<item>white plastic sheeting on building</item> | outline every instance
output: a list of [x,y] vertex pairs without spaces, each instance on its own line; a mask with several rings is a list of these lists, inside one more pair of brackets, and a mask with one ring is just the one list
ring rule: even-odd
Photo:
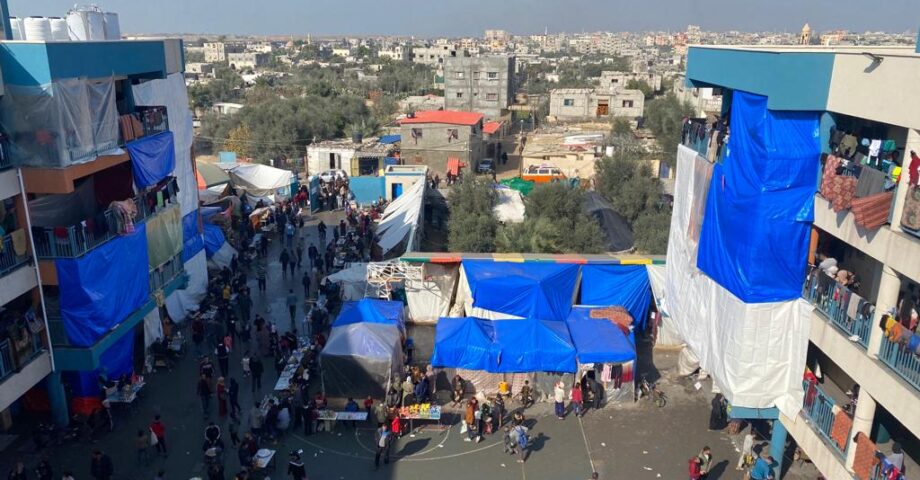
[[224,267],[229,267],[232,259],[239,252],[227,242],[224,242],[222,246],[215,252],[211,258],[207,260],[208,267],[216,269],[221,269]]
[[683,145],[679,149],[673,212],[666,265],[667,277],[665,296],[668,310],[680,335],[700,360],[700,366],[712,375],[716,386],[734,406],[756,408],[776,407],[784,414],[791,417],[797,415],[803,400],[802,377],[808,341],[811,306],[801,300],[774,303],[746,304],[697,269],[694,261],[696,238],[687,238],[698,234],[702,218],[690,213],[705,211],[697,206],[705,202],[709,185],[705,168],[698,168],[707,161]]
[[145,316],[143,321],[144,329],[144,334],[145,348],[149,348],[154,342],[163,337],[164,334],[161,320],[158,308],[154,308]]
[[203,249],[183,264],[189,279],[186,289],[177,289],[166,298],[166,309],[171,319],[175,322],[182,322],[190,313],[198,310],[200,303],[206,296],[208,279],[206,251]]
[[385,255],[402,242],[417,227],[424,201],[426,182],[422,181],[417,181],[405,192],[387,206],[376,228],[376,233],[379,237],[378,244]]
[[668,312],[666,294],[666,265],[646,265],[655,304],[661,316],[661,320],[657,332],[655,346],[679,346],[685,344]]
[[505,223],[519,223],[524,222],[525,206],[520,192],[505,186],[496,186],[497,200],[495,205],[493,211],[498,221]]
[[241,164],[229,171],[231,187],[253,196],[267,196],[275,194],[278,189],[287,189],[286,195],[290,193],[290,187],[294,174],[290,171],[259,164]]
[[367,282],[367,263],[357,263],[349,267],[326,277],[327,281],[335,282],[341,284],[342,299],[345,301],[359,300],[365,297]]
[[419,323],[436,324],[439,318],[449,316],[451,303],[459,276],[459,264],[449,264],[445,265],[429,263],[424,266],[424,277],[420,280],[408,280],[405,285],[408,307],[408,315],[412,322]]
[[189,102],[183,73],[170,74],[166,79],[151,80],[132,86],[132,93],[134,97],[135,104],[139,106],[165,106],[167,110],[169,129],[173,134],[176,157],[175,169],[172,175],[176,177],[179,188],[179,194],[180,210],[184,216],[197,209],[199,204],[198,197],[197,177],[195,173],[191,152],[193,137],[192,114],[188,106]]

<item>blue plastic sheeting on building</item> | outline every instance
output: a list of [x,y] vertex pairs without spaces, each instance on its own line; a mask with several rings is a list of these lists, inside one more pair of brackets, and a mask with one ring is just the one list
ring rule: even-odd
[[716,165],[713,172],[699,244],[697,266],[711,278],[746,303],[757,303],[785,301],[800,297],[802,280],[805,271],[810,230],[814,217],[814,193],[816,189],[820,151],[819,128],[819,114],[812,112],[776,112],[767,110],[767,97],[736,91],[733,96],[731,119],[731,137],[722,165]]
[[645,328],[646,319],[652,296],[650,283],[646,267],[642,265],[584,265],[582,269],[581,296],[580,304],[594,306],[620,306],[626,309],[632,316],[637,329],[641,330]]
[[353,194],[356,202],[360,205],[369,205],[385,195],[385,177],[363,176],[353,177],[349,179],[349,189]]
[[72,398],[93,397],[97,398],[101,396],[101,390],[99,384],[99,371],[68,371],[63,373],[64,382],[70,387]]
[[578,265],[570,264],[540,263],[516,263],[468,260],[462,262],[475,307],[520,317],[548,320],[565,321],[571,307],[579,270]]
[[135,340],[133,332],[129,332],[110,346],[100,357],[100,367],[105,369],[108,378],[113,381],[125,375],[131,375],[133,372],[133,357]]
[[399,165],[400,163],[400,158],[396,157],[384,157],[384,165]]
[[336,327],[356,323],[376,323],[389,324],[398,326],[401,331],[405,331],[404,322],[404,306],[402,302],[381,300],[366,298],[359,301],[353,301],[345,302],[341,308],[339,315],[331,326]]
[[198,217],[199,213],[196,209],[184,216],[182,221],[183,225],[183,262],[186,262],[193,257],[204,248],[204,243],[202,235],[199,231]]
[[576,351],[565,323],[563,322],[526,319],[527,320],[492,320],[497,343],[493,347],[493,363],[491,373],[551,372],[576,372]]
[[591,308],[576,306],[572,310],[566,322],[576,349],[578,361],[583,364],[592,363],[621,363],[635,360],[636,356],[633,333],[626,335],[613,321],[603,318],[590,318]]
[[222,230],[219,226],[212,224],[204,224],[203,240],[207,258],[211,258],[222,246],[225,242],[225,237]]
[[492,370],[493,346],[495,339],[495,333],[492,321],[471,317],[462,318],[440,318],[436,326],[435,343],[431,363],[433,367],[454,368],[488,371]]
[[391,144],[396,143],[401,141],[401,135],[397,134],[393,134],[389,135],[384,135],[379,138],[379,143],[384,144]]
[[155,184],[169,175],[175,168],[175,155],[173,135],[171,131],[167,131],[127,143],[126,148],[129,154],[132,164],[135,183],[140,190]]
[[60,293],[60,308],[65,330],[70,343],[76,346],[90,346],[149,300],[149,270],[145,224],[136,224],[136,231],[129,235],[117,237],[92,250],[82,257],[74,259],[59,259],[55,261]]
[[211,218],[220,213],[224,211],[224,209],[218,206],[206,207],[202,206],[204,207],[200,207],[200,212],[202,217],[205,222],[210,221]]

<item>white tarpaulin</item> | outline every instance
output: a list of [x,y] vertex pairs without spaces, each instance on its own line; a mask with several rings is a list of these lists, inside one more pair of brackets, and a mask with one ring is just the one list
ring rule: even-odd
[[222,246],[213,254],[211,258],[207,260],[208,267],[217,269],[221,269],[224,267],[229,267],[233,256],[237,255],[237,250],[225,241]]
[[521,194],[519,191],[503,186],[496,186],[497,200],[495,205],[493,211],[498,221],[505,223],[520,223],[524,221],[525,207]]
[[342,287],[341,291],[342,295],[342,300],[346,301],[359,300],[365,297],[367,282],[367,263],[355,263],[350,267],[325,277],[328,281],[340,283]]
[[144,318],[144,334],[145,348],[149,348],[154,342],[163,337],[163,330],[158,308],[153,308]]
[[406,291],[409,317],[413,323],[436,323],[440,317],[449,316],[450,307],[459,275],[459,264],[453,264],[445,265],[429,263],[424,266],[424,278],[420,280],[410,280],[406,282]]
[[166,308],[171,319],[178,324],[185,320],[188,314],[199,309],[200,303],[206,296],[208,280],[206,251],[203,249],[184,264],[184,268],[189,278],[187,288],[176,290],[166,298]]
[[418,224],[419,216],[423,207],[426,182],[420,180],[415,183],[405,192],[387,206],[379,222],[375,233],[379,237],[378,244],[385,255],[406,238]]
[[655,346],[679,346],[685,344],[668,312],[666,294],[666,266],[650,264],[646,266],[655,303],[661,318],[656,337]]
[[776,407],[789,418],[797,415],[803,401],[802,376],[805,364],[812,306],[802,300],[772,303],[746,304],[698,270],[694,261],[698,231],[703,218],[693,214],[695,225],[691,225],[691,212],[703,211],[698,205],[705,203],[708,186],[705,168],[700,168],[705,161],[689,148],[679,146],[673,210],[666,266],[667,278],[665,295],[668,310],[680,335],[700,360],[700,367],[712,374],[716,386],[734,406],[756,408]]
[[228,172],[230,179],[231,186],[236,189],[241,190],[250,195],[257,196],[266,196],[275,194],[278,189],[287,188],[289,194],[289,188],[292,182],[293,174],[290,170],[284,170],[265,165],[257,164],[241,164]]

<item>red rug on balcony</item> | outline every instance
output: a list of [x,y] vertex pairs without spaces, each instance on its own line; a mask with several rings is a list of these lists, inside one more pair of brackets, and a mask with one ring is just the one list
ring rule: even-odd
[[854,199],[851,204],[851,210],[854,215],[856,224],[869,230],[873,230],[878,228],[887,223],[892,204],[893,192],[882,192],[862,198]]

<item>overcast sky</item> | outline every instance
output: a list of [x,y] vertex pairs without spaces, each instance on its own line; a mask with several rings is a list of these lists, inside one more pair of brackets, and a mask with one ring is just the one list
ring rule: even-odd
[[[129,33],[317,34],[390,34],[424,36],[481,36],[485,28],[501,28],[517,34],[538,33],[547,28],[550,32],[684,30],[688,24],[699,25],[708,30],[779,31],[798,31],[806,21],[816,30],[845,29],[859,32],[884,30],[890,32],[915,31],[920,23],[920,0],[470,0],[460,1],[426,0],[94,0],[105,9],[119,13],[122,31]],[[76,0],[8,0],[13,16],[63,16]]]

